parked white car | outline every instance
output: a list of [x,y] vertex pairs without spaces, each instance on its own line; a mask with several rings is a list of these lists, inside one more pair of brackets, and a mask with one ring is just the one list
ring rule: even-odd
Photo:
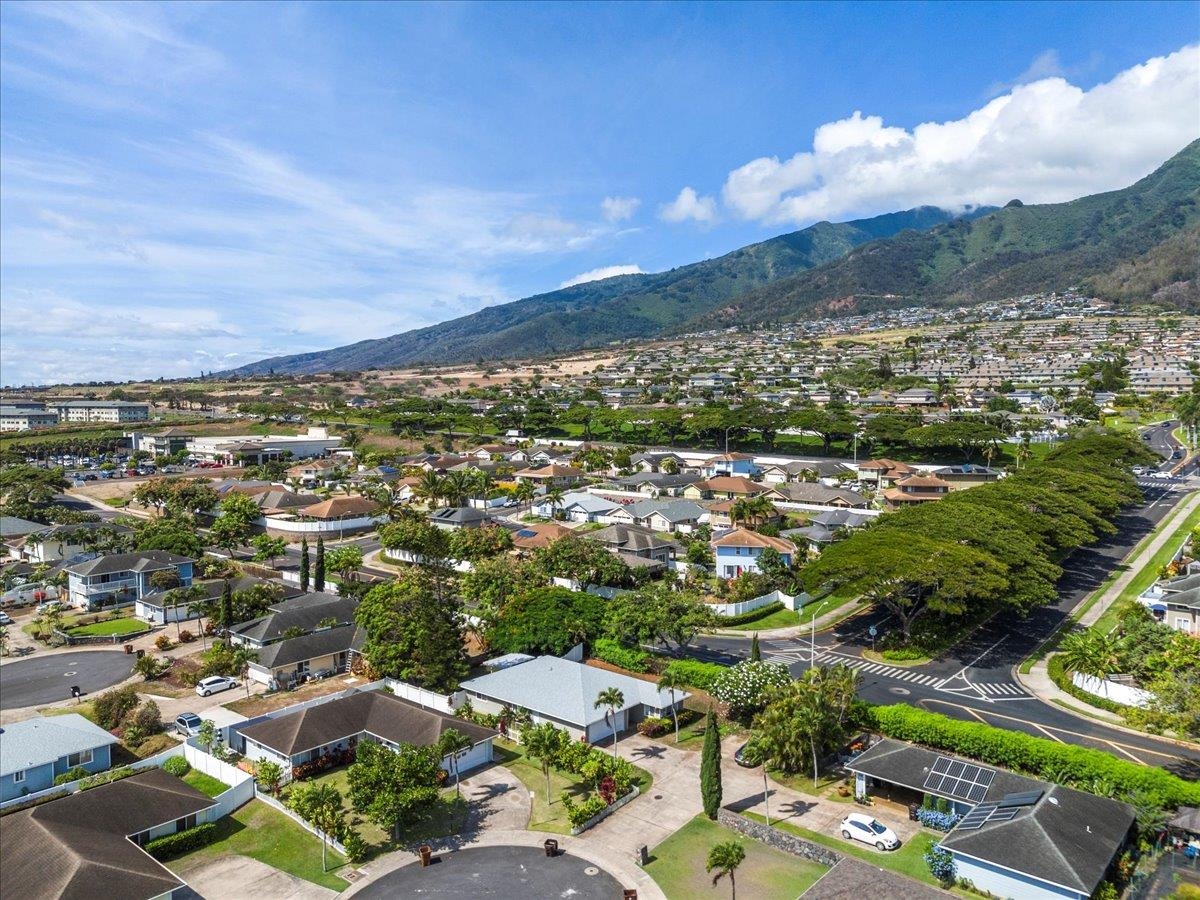
[[24,605],[32,603],[40,603],[50,600],[55,600],[59,598],[59,591],[56,585],[47,585],[36,583],[30,583],[14,587],[0,595],[0,605]]
[[861,813],[853,813],[844,818],[841,824],[842,838],[856,840],[873,845],[880,850],[891,850],[897,848],[900,842],[895,832],[872,817]]
[[195,689],[197,694],[206,697],[211,694],[234,688],[238,686],[238,682],[234,679],[226,676],[211,676],[198,682]]

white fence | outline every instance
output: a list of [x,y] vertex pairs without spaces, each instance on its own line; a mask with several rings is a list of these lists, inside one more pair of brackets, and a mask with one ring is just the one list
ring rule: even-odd
[[610,600],[619,595],[631,592],[626,589],[590,584],[585,584],[574,579],[555,577],[551,580],[555,586],[567,588],[569,590],[586,592],[602,598]]
[[[6,808],[64,792],[74,793],[79,791],[81,783],[87,780],[95,775],[56,786],[11,799],[0,803],[0,809]],[[128,768],[138,771],[161,766],[170,757],[183,755],[183,746],[179,745],[148,758],[136,761],[126,766],[118,766],[113,768],[118,769]]]
[[748,600],[735,603],[709,604],[709,609],[719,616],[728,617],[738,616],[777,602],[783,603],[784,608],[795,611],[797,598],[777,590],[767,594]]
[[253,776],[238,768],[222,761],[192,745],[190,742],[184,746],[184,756],[192,768],[231,786],[227,790],[213,798],[216,802],[217,808],[214,818],[221,818],[228,815],[255,797],[255,785]]
[[1135,687],[1075,672],[1072,676],[1072,683],[1080,689],[1086,692],[1122,705],[1145,708],[1154,697],[1152,693]]
[[[429,563],[423,555],[402,549],[389,549],[385,548],[380,551],[380,555],[384,560],[396,563],[403,563],[423,565]],[[471,562],[466,560],[452,560],[448,563],[452,569],[460,573],[465,573],[473,571],[473,566]]]
[[328,845],[344,857],[347,853],[345,847],[333,837],[326,835],[314,826],[303,819],[277,799],[261,791],[257,791],[256,795],[259,800],[274,808],[290,818],[307,831],[320,839],[324,838]]
[[335,520],[304,521],[292,519],[269,517],[260,518],[256,523],[270,531],[284,532],[291,534],[318,534],[322,536],[335,535],[346,532],[374,528],[379,524],[387,521],[386,516],[360,517],[351,519]]
[[390,678],[385,681],[386,687],[392,691],[395,696],[437,711],[450,713],[460,707],[467,696],[465,691],[458,691],[453,694],[448,695],[426,690],[412,684]]

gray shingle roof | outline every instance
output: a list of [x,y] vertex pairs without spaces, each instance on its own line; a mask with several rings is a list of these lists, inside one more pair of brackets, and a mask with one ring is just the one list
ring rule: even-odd
[[353,625],[344,625],[281,641],[256,650],[257,658],[254,664],[266,669],[271,669],[341,652],[360,647],[365,636],[361,628]]
[[278,640],[288,629],[297,628],[309,633],[322,622],[331,619],[340,624],[352,623],[358,603],[357,599],[321,593],[303,595],[279,602],[270,608],[274,611],[264,616],[233,627],[232,632],[249,640],[262,643]]
[[79,714],[71,713],[59,716],[38,717],[6,725],[0,728],[0,777],[56,761],[63,756],[118,743],[115,737]]
[[[600,692],[610,687],[617,687],[623,694],[628,708],[644,703],[654,708],[663,709],[670,705],[669,692],[659,690],[654,683],[551,656],[541,656],[530,661],[463,682],[461,688],[507,704],[581,727],[603,720],[605,712],[595,708],[595,701]],[[675,691],[676,702],[681,701],[689,695],[681,691]]]
[[112,574],[129,571],[136,572],[144,572],[160,570],[193,562],[190,558],[163,551],[143,551],[134,553],[112,554],[99,557],[67,567],[68,572],[81,576]]

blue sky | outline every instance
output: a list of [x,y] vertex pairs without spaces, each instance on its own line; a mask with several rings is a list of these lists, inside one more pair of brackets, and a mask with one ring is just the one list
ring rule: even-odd
[[0,383],[189,376],[279,353],[314,350],[418,327],[605,272],[667,269],[824,219],[843,220],[917,205],[1055,201],[1131,183],[1200,134],[1200,7],[1195,4],[471,4],[9,4],[0,9]]

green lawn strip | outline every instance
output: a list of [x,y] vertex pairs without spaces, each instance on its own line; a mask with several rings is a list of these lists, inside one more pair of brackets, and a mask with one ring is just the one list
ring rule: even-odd
[[215,797],[228,790],[230,786],[211,776],[192,768],[181,780],[210,797]]
[[105,636],[130,634],[149,630],[149,626],[144,622],[131,618],[121,618],[82,626],[76,626],[69,629],[67,633],[74,637],[93,636]]
[[[574,801],[581,801],[589,792],[587,785],[577,776],[550,768],[551,794],[550,803],[546,795],[546,780],[539,761],[527,757],[522,746],[506,740],[494,739],[493,744],[495,761],[511,771],[529,790],[531,797],[531,814],[528,829],[569,835],[572,826],[560,798],[564,791],[568,792]],[[652,783],[652,776],[644,770],[636,767],[638,775],[634,783],[642,793],[646,792]]]
[[708,852],[714,844],[733,840],[745,848],[745,860],[735,871],[737,895],[742,900],[770,900],[799,897],[827,871],[825,866],[774,849],[712,822],[701,814],[654,848],[650,862],[644,867],[669,900],[691,900],[698,897],[728,897],[727,878],[715,886],[705,867]]
[[[772,826],[793,835],[830,848],[845,855],[856,857],[880,868],[884,868],[915,879],[929,885],[940,886],[930,873],[923,857],[927,849],[935,840],[932,836],[922,833],[903,843],[898,850],[881,852],[837,836],[832,836],[809,830],[786,821],[773,821]],[[765,824],[765,818],[757,813],[744,812],[746,818]]]
[[754,621],[736,625],[726,626],[728,630],[739,631],[761,631],[771,629],[797,626],[802,623],[798,613],[787,609],[780,609]]
[[[206,846],[175,858],[167,866],[177,873],[183,873],[204,863],[232,855],[252,858],[287,873],[338,892],[347,888],[349,883],[332,872],[322,872],[322,853],[320,840],[289,818],[261,801],[253,800],[230,815],[216,822],[218,838]],[[344,864],[342,859],[331,847],[328,852],[329,868],[334,869]]]
[[[369,819],[363,816],[353,808],[349,796],[348,766],[342,766],[305,780],[304,784],[315,782],[330,785],[341,793],[347,814],[347,823],[358,832],[371,849],[368,858],[412,844],[461,832],[465,824],[467,811],[467,801],[457,797],[452,787],[442,791],[439,801],[425,817],[401,830],[397,840],[393,840],[389,834]],[[279,799],[286,804],[287,792],[285,788]]]

